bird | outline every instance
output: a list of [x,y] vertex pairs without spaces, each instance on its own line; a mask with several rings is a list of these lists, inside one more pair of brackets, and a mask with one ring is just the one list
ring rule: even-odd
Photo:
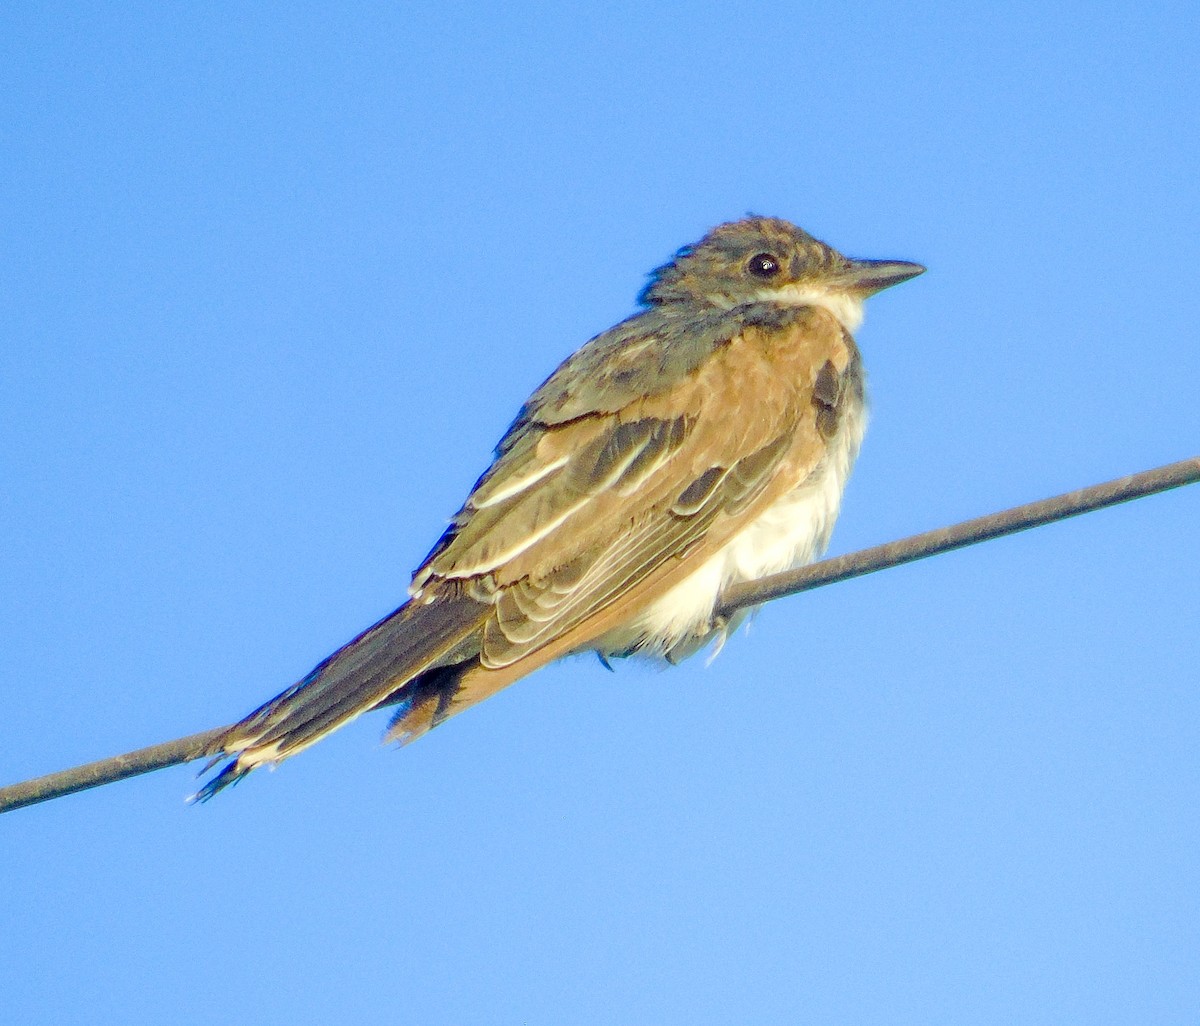
[[216,738],[205,770],[225,764],[193,797],[205,801],[260,766],[279,764],[369,710],[395,706],[384,739],[404,744],[560,656],[593,650],[605,662],[638,654],[675,663],[711,644],[718,648],[747,612],[722,615],[721,596],[726,587],[812,562],[825,551],[867,423],[863,362],[854,339],[867,297],[926,271],[908,260],[852,260],[783,218],[750,216],[719,225],[649,274],[633,315],[586,342],[529,396],[495,449],[494,459],[413,576],[405,603]]

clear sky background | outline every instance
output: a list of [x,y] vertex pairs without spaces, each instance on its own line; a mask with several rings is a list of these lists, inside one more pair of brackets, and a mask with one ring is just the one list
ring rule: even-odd
[[[572,349],[630,312],[646,272],[712,225],[750,211],[787,217],[852,255],[920,260],[930,273],[871,301],[859,338],[870,376],[874,418],[833,543],[839,553],[1195,454],[1199,448],[1200,20],[1195,3],[513,4],[8,4],[0,15],[0,652],[0,781],[9,782],[233,721],[401,601],[410,571],[442,530],[524,396]],[[378,746],[385,716],[370,717],[202,808],[184,805],[196,767],[176,768],[0,818],[0,1018],[11,1023],[1048,1023],[1194,1023],[1200,1006],[1199,493],[1195,487],[773,604],[707,668],[701,658],[672,671],[575,659],[545,670],[399,753]]]

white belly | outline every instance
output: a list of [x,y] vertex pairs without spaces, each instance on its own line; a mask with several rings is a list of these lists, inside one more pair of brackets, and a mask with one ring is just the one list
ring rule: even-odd
[[740,623],[742,616],[727,624],[713,624],[713,611],[723,590],[730,584],[752,580],[806,564],[820,557],[826,550],[840,507],[842,493],[866,429],[866,409],[847,413],[823,460],[803,484],[774,503],[696,571],[653,603],[635,622],[602,638],[596,647],[605,655],[629,654],[634,649],[644,654],[664,655],[675,662],[690,655],[714,637],[723,642],[724,635]]

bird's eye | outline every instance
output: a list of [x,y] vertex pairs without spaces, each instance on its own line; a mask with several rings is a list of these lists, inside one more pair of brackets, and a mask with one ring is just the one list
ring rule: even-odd
[[749,273],[759,278],[768,279],[778,274],[781,270],[779,262],[772,254],[764,252],[757,254],[750,258],[747,264],[747,269]]

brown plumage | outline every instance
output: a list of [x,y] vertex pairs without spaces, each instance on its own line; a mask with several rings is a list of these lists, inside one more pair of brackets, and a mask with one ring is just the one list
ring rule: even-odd
[[198,795],[205,799],[258,765],[285,759],[369,708],[398,704],[388,736],[406,742],[561,655],[594,647],[603,657],[645,653],[680,659],[732,627],[712,618],[721,587],[813,559],[826,545],[840,494],[865,426],[861,361],[852,337],[864,296],[921,272],[916,264],[850,261],[785,221],[757,218],[721,226],[657,271],[640,299],[647,309],[586,344],[534,392],[497,448],[497,457],[414,577],[408,603],[322,663],[307,677],[230,729],[213,754],[234,758]]

